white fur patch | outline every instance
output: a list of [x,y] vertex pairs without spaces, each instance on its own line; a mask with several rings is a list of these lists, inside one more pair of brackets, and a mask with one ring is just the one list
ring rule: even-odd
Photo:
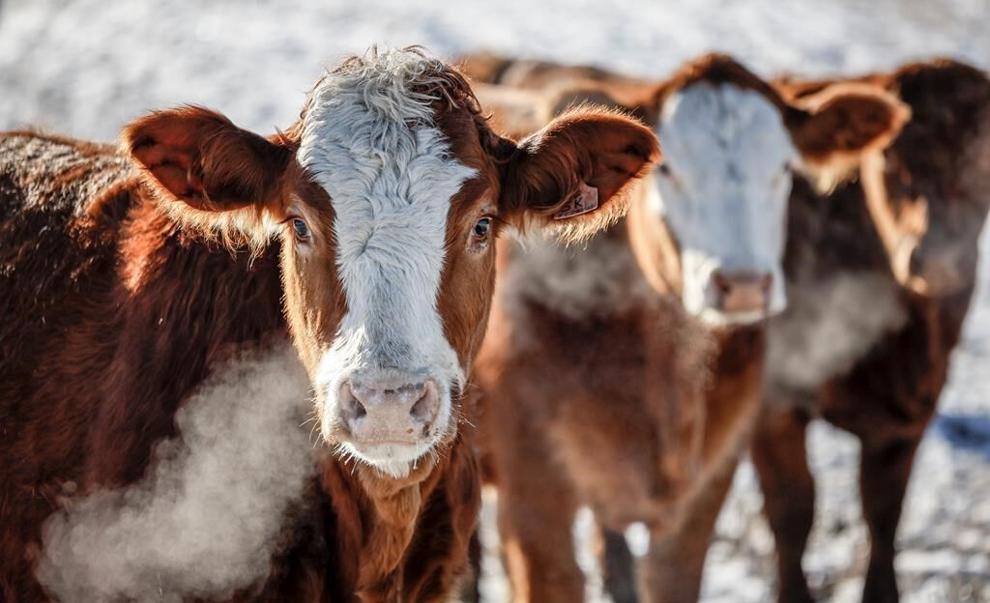
[[715,270],[769,273],[773,278],[769,307],[770,315],[782,311],[786,305],[782,260],[786,231],[786,208],[792,180],[788,168],[798,157],[778,108],[761,94],[729,84],[715,86],[698,82],[672,95],[663,106],[658,132],[664,148],[664,162],[670,174],[656,171],[650,189],[652,209],[665,219],[682,252],[683,302],[687,310],[709,323],[724,324],[751,322],[753,317],[722,314],[716,307],[711,277]]
[[[333,404],[342,380],[357,371],[392,369],[435,379],[441,389],[441,414],[450,412],[450,385],[464,381],[456,354],[445,337],[437,303],[443,265],[447,218],[452,197],[475,172],[452,158],[446,136],[434,123],[433,99],[413,88],[431,79],[431,63],[416,53],[405,51],[371,52],[352,68],[327,75],[314,91],[304,122],[298,160],[329,193],[336,213],[334,231],[337,241],[337,262],[348,309],[340,325],[335,343],[322,360],[318,379],[329,404]],[[390,461],[358,455],[367,462]]]
[[175,416],[180,437],[161,443],[155,450],[156,463],[144,480],[121,490],[101,491],[67,502],[65,510],[51,517],[44,526],[44,550],[37,577],[60,601],[178,601],[196,599],[228,599],[235,590],[263,581],[268,575],[271,557],[279,543],[288,508],[301,497],[314,468],[309,427],[301,424],[311,409],[309,380],[293,348],[286,341],[267,351],[242,355],[215,373]]

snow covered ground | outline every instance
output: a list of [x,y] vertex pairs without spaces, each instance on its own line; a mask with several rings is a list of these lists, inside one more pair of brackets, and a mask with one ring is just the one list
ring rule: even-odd
[[[661,76],[683,60],[705,50],[728,50],[766,76],[786,69],[808,75],[887,68],[914,58],[948,54],[990,68],[990,2],[986,0],[846,0],[827,2],[812,0],[731,2],[634,0],[614,3],[555,0],[502,0],[498,2],[258,0],[0,0],[0,130],[31,124],[74,136],[112,139],[123,123],[149,109],[194,102],[221,109],[240,125],[266,133],[290,124],[323,66],[375,43],[391,45],[421,44],[446,57],[481,48],[573,62],[590,62],[647,76]],[[984,261],[982,288],[956,357],[951,381],[942,401],[942,415],[920,451],[899,536],[898,568],[905,601],[990,601],[990,452],[986,449],[987,421],[968,416],[990,416],[990,306],[989,267]],[[818,519],[806,561],[814,586],[831,601],[857,601],[866,547],[856,492],[857,445],[851,438],[821,424],[812,428],[811,455],[819,486]],[[705,601],[768,601],[772,587],[772,550],[769,532],[759,513],[761,502],[751,466],[740,469],[733,493],[721,517],[706,572]],[[494,601],[503,598],[506,585],[495,576],[484,585]]]

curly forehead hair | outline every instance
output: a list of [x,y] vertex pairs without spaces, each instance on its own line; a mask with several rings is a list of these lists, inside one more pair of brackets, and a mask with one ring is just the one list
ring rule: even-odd
[[[481,106],[465,77],[455,68],[430,55],[421,46],[412,46],[400,49],[383,49],[373,46],[362,55],[351,55],[324,74],[314,87],[314,91],[324,87],[329,79],[339,80],[342,85],[353,90],[360,89],[369,103],[370,108],[389,114],[389,108],[397,106],[396,100],[401,96],[418,103],[425,109],[435,111],[439,102],[444,110],[464,109],[477,116],[481,116]],[[314,100],[312,93],[301,116],[305,117]]]

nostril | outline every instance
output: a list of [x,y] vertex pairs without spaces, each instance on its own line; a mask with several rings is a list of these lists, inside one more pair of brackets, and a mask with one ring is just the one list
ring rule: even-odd
[[719,292],[723,295],[730,293],[732,286],[731,280],[724,275],[721,271],[715,271],[712,275],[712,281]]
[[367,410],[361,402],[354,394],[349,384],[345,384],[341,386],[340,395],[340,409],[342,417],[349,422],[362,418],[367,415]]
[[431,423],[437,416],[439,397],[436,384],[432,380],[425,383],[422,394],[418,400],[414,403],[410,410],[411,416],[416,420],[422,423]]

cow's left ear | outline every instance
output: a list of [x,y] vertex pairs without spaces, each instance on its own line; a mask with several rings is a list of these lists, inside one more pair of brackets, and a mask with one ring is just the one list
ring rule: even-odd
[[793,141],[805,165],[814,170],[836,163],[846,164],[858,161],[865,153],[886,148],[896,137],[911,115],[909,107],[894,96],[872,83],[835,83],[810,96],[801,97],[788,111],[786,120]]
[[590,235],[624,214],[626,205],[623,194],[633,180],[645,174],[660,157],[659,143],[653,132],[639,122],[616,111],[603,108],[579,107],[556,118],[542,129],[521,141],[505,168],[499,209],[507,221],[521,228],[529,224],[553,230],[572,241]]
[[124,147],[136,163],[144,169],[149,181],[167,201],[179,201],[197,212],[225,212],[253,206],[259,210],[278,201],[286,170],[292,155],[290,148],[236,126],[222,114],[200,107],[188,106],[154,113],[135,120],[124,129],[122,136]]

